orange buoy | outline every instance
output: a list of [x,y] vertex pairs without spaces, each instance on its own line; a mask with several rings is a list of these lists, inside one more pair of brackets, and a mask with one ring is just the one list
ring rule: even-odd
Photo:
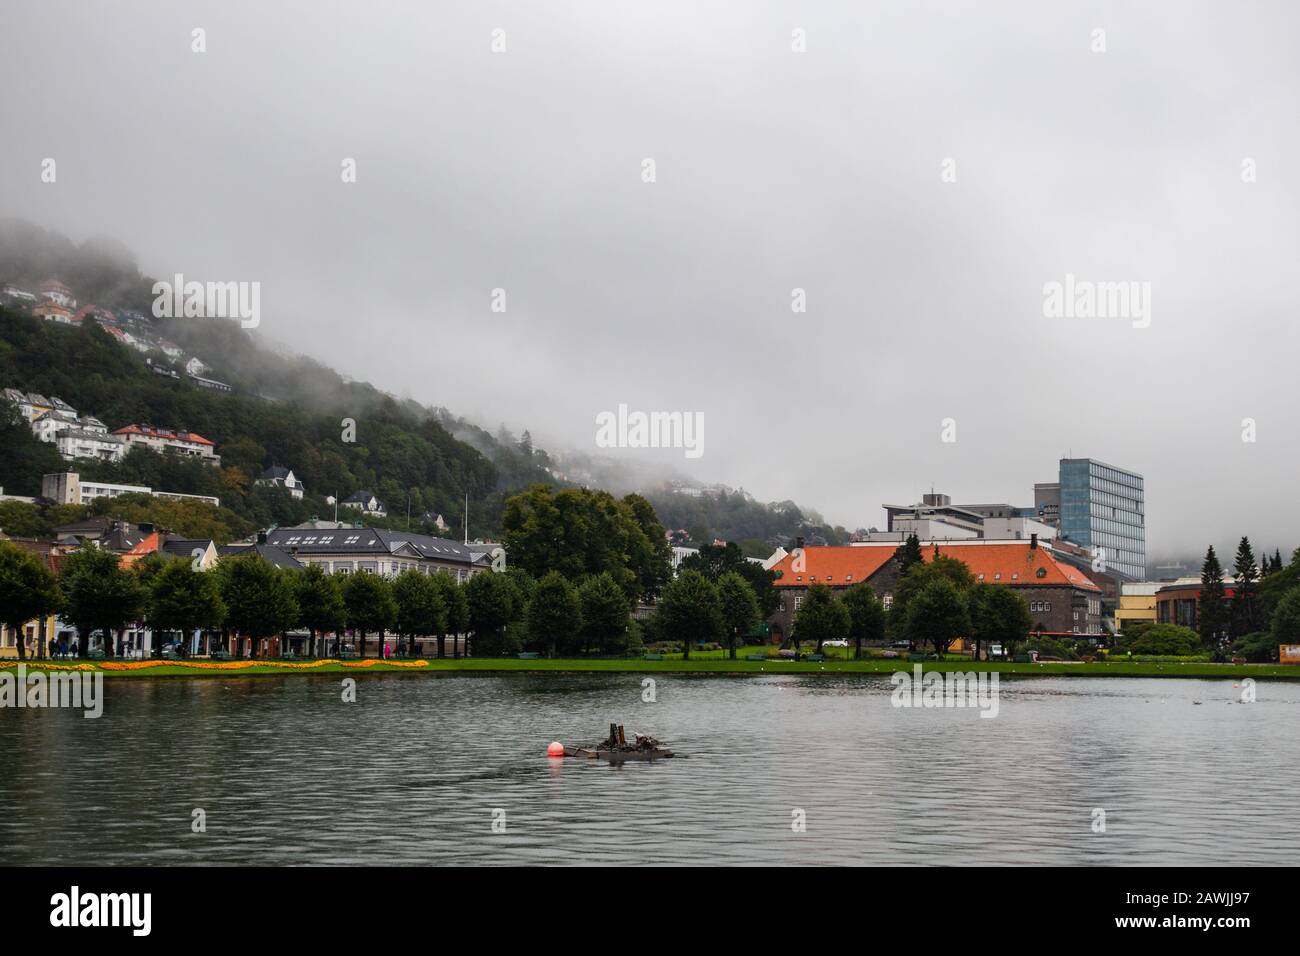
[[547,749],[548,757],[565,757],[565,747],[558,741],[550,743]]

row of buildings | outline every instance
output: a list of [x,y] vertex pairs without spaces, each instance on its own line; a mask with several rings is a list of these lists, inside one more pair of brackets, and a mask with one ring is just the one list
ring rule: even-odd
[[169,429],[134,423],[112,430],[96,417],[82,414],[57,396],[47,397],[37,392],[27,392],[14,388],[4,388],[3,397],[15,406],[39,439],[54,445],[66,460],[93,459],[113,462],[121,460],[130,448],[140,445],[158,453],[175,454],[200,460],[219,467],[221,459],[212,440],[191,431]]
[[[295,569],[315,564],[331,575],[369,574],[391,577],[410,569],[426,574],[446,573],[461,582],[491,568],[491,556],[483,550],[447,539],[336,522],[312,521],[293,527],[272,529],[246,541],[221,546],[209,539],[187,538],[157,527],[101,517],[60,526],[51,540],[5,539],[40,556],[57,573],[67,555],[80,546],[103,547],[119,555],[120,564],[127,567],[154,553],[191,560],[200,572],[210,571],[224,558],[256,553],[276,566]],[[201,633],[156,635],[143,621],[127,628],[122,636],[126,656],[148,657],[165,644],[181,643],[186,654],[201,655],[223,650],[237,657],[250,650],[248,640],[234,634]],[[17,657],[17,640],[24,640],[29,654],[47,648],[50,640],[72,646],[77,634],[72,624],[52,614],[47,620],[30,622],[17,632],[0,626],[0,657]],[[272,656],[287,652],[305,652],[306,633],[291,633],[262,641],[255,653]],[[104,635],[92,635],[90,649],[103,649]]]
[[65,325],[80,325],[91,320],[121,343],[147,355],[157,355],[165,359],[167,364],[155,364],[152,358],[147,360],[156,373],[177,379],[181,377],[176,367],[182,367],[189,380],[197,386],[218,391],[234,391],[230,385],[204,376],[208,367],[199,357],[192,355],[187,358],[181,347],[157,335],[150,320],[138,311],[121,309],[114,310],[93,304],[78,306],[77,294],[58,279],[48,279],[31,291],[10,282],[0,288],[0,299],[9,307],[43,320]]
[[1125,585],[1145,580],[1145,486],[1141,474],[1092,459],[1060,459],[1057,481],[1033,484],[1034,505],[1015,505],[1007,502],[954,504],[950,496],[932,491],[913,505],[885,504],[886,528],[856,533],[850,545],[805,547],[801,538],[794,553],[780,549],[764,564],[776,572],[781,605],[769,623],[774,642],[788,635],[808,587],[817,582],[840,591],[865,581],[889,607],[901,573],[896,549],[912,535],[919,539],[927,562],[936,552],[963,560],[978,581],[1011,588],[1024,598],[1038,633],[1101,642],[1113,634]]

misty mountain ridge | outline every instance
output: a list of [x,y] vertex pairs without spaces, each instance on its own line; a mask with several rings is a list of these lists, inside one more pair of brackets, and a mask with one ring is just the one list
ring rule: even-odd
[[[203,375],[232,386],[234,395],[203,395],[193,411],[183,411],[168,402],[135,396],[118,409],[99,392],[82,389],[78,381],[97,374],[95,369],[49,369],[47,376],[11,372],[1,387],[50,392],[120,427],[119,418],[151,418],[150,425],[213,431],[227,461],[241,463],[245,472],[278,463],[295,469],[313,492],[349,494],[348,479],[378,484],[386,479],[390,498],[429,483],[448,486],[418,497],[458,526],[463,495],[471,496],[471,526],[495,523],[504,496],[536,482],[596,488],[615,494],[642,493],[651,501],[667,529],[688,532],[677,539],[697,544],[717,539],[743,541],[756,554],[810,531],[833,543],[846,539],[845,529],[828,529],[819,514],[787,502],[763,504],[740,490],[694,482],[663,463],[562,449],[550,452],[534,445],[528,430],[517,434],[502,423],[494,432],[443,407],[393,395],[301,354],[293,346],[231,320],[153,317],[153,279],[142,273],[128,247],[108,237],[94,237],[80,243],[19,218],[0,218],[0,285],[35,291],[48,279],[61,281],[77,297],[77,305],[138,313],[162,338],[203,363]],[[320,462],[298,441],[280,440],[267,425],[252,439],[227,417],[204,414],[205,405],[247,401],[251,397],[273,402],[307,416],[329,416],[339,423],[375,421],[395,431],[374,448],[363,428],[359,428],[354,466]],[[414,432],[427,447],[424,458],[442,460],[443,466],[414,464],[400,432]],[[388,474],[379,459],[403,458],[400,481]],[[88,468],[103,481],[121,477],[112,468]],[[129,348],[115,342],[127,363],[144,364]],[[491,476],[473,467],[474,456],[491,463]],[[328,424],[314,422],[318,446]],[[148,392],[164,384],[145,374]],[[159,365],[170,361],[156,352],[147,361]]]

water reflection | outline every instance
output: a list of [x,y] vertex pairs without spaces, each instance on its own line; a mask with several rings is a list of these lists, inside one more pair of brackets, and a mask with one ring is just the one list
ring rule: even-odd
[[[1220,864],[1300,862],[1300,837],[1284,815],[1300,780],[1300,745],[1294,731],[1300,687],[1261,682],[1256,704],[1242,706],[1230,681],[1075,679],[1005,680],[997,719],[980,719],[978,710],[894,709],[887,678],[847,675],[728,678],[657,675],[657,703],[641,702],[641,674],[543,675],[371,675],[358,678],[358,703],[343,704],[339,679],[327,677],[107,681],[104,717],[85,721],[78,712],[0,710],[0,863],[89,864],[225,863],[293,864],[400,863],[911,863]],[[687,759],[617,765],[544,756],[549,741],[591,742],[613,721],[664,740]],[[207,811],[207,833],[190,832],[193,809]],[[1095,807],[1107,810],[1107,833],[1090,830]],[[793,809],[806,812],[807,832],[791,831]],[[506,832],[493,833],[492,812],[506,810]],[[96,840],[49,839],[91,829]]]

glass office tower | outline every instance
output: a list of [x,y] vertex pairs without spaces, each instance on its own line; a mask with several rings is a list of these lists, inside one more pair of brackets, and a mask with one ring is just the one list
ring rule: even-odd
[[1060,464],[1060,532],[1063,537],[1079,545],[1104,549],[1107,569],[1137,580],[1145,579],[1145,512],[1143,476],[1091,459],[1061,459]]

